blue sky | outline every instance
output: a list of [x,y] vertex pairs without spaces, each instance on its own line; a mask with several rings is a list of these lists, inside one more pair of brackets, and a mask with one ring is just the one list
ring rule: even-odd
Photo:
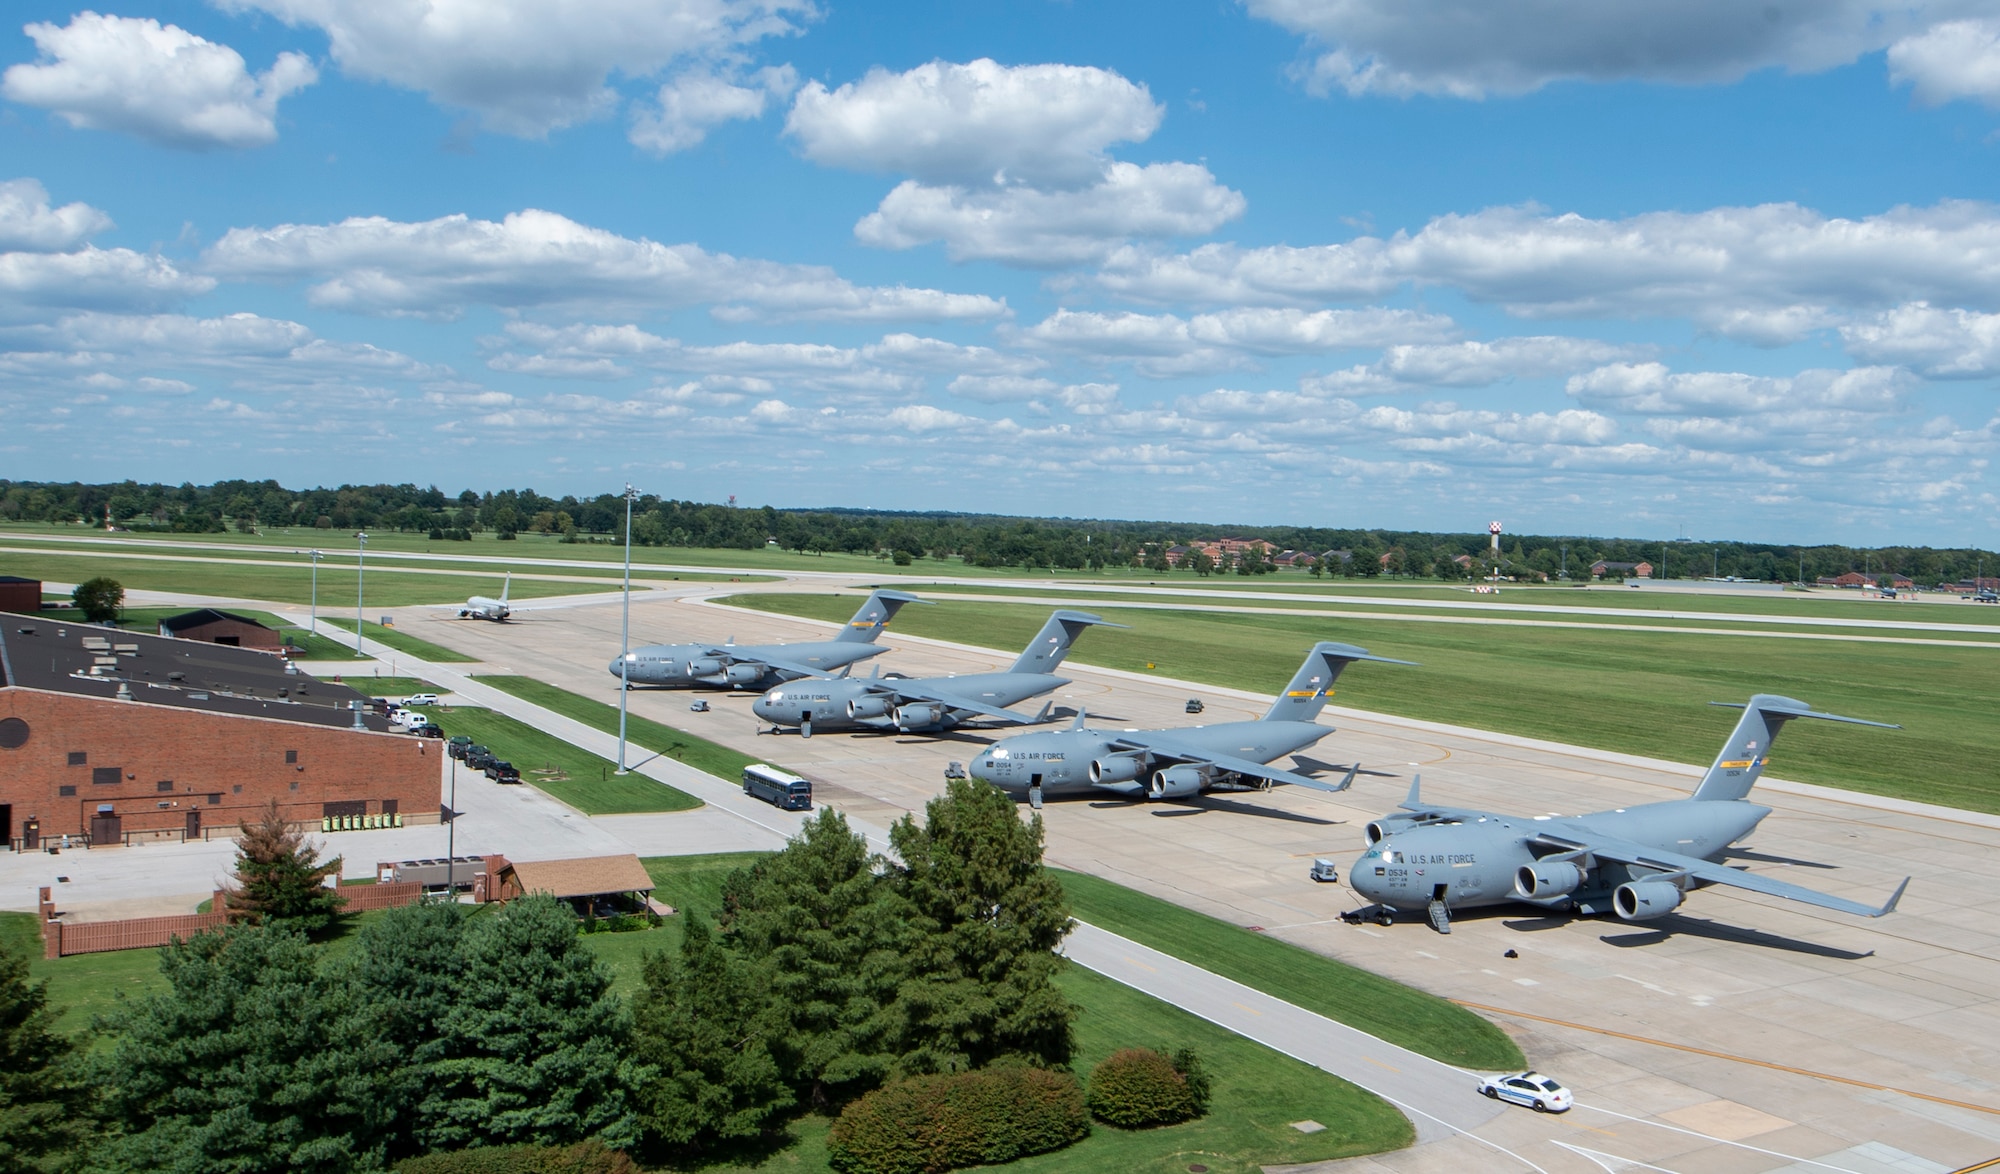
[[1990,546],[2000,507],[1991,462],[2000,434],[2000,17],[1991,3],[1827,0],[1246,0],[1205,5],[744,3],[739,0],[214,0],[110,7],[16,3],[0,49],[0,476],[23,479],[394,481],[595,494],[623,486],[711,501],[1468,530],[1500,517],[1515,531]]

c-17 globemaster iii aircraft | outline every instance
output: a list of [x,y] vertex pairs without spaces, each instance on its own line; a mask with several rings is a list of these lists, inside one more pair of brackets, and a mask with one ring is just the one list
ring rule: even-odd
[[508,573],[503,583],[503,591],[498,599],[475,595],[458,609],[458,618],[477,618],[499,622],[507,620],[511,613],[508,603],[508,597],[511,586],[511,573]]
[[1287,688],[1261,720],[1159,730],[1097,730],[1086,728],[1082,712],[1068,731],[1026,734],[1003,740],[971,763],[970,774],[1040,807],[1044,797],[1094,793],[1160,800],[1189,798],[1209,790],[1262,790],[1274,785],[1295,785],[1328,792],[1340,792],[1352,784],[1358,765],[1337,785],[1269,766],[1269,762],[1317,743],[1335,729],[1314,722],[1346,664],[1360,660],[1409,665],[1348,645],[1322,641],[1310,651]]
[[1722,884],[1866,917],[1881,917],[1894,910],[1908,884],[1907,876],[1883,905],[1874,907],[1720,864],[1724,851],[1750,833],[1771,810],[1746,799],[1769,759],[1771,744],[1786,722],[1800,717],[1893,729],[1900,727],[1813,711],[1804,701],[1759,693],[1741,707],[1746,711],[1691,797],[1572,817],[1548,816],[1519,817],[1422,803],[1418,778],[1398,812],[1369,823],[1365,832],[1370,845],[1350,872],[1351,887],[1377,905],[1342,915],[1353,923],[1372,915],[1383,926],[1393,923],[1395,910],[1426,911],[1434,928],[1448,934],[1450,910],[1516,902],[1588,914],[1611,911],[1628,922],[1652,919],[1676,910],[1690,890]]
[[610,663],[607,671],[631,684],[677,688],[708,687],[761,690],[789,680],[829,674],[864,659],[889,651],[873,642],[903,604],[927,602],[905,592],[883,589],[872,593],[837,638],[830,641],[745,646],[732,643],[651,645],[635,649]]
[[1056,610],[1008,671],[927,678],[885,677],[798,680],[772,689],[752,703],[753,714],[777,726],[797,727],[803,737],[810,737],[815,729],[866,729],[906,732],[942,731],[970,720],[989,720],[1021,725],[1037,720],[1013,712],[1005,707],[1055,690],[1069,681],[1054,674],[1083,628],[1098,625],[1125,627],[1079,611]]

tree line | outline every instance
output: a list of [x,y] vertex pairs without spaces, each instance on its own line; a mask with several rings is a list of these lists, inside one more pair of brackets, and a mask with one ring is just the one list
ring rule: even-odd
[[[729,876],[717,924],[688,913],[678,951],[647,956],[639,989],[629,1001],[613,993],[610,971],[580,939],[576,914],[552,897],[525,897],[495,909],[434,900],[372,915],[336,950],[339,893],[321,882],[337,872],[272,810],[244,830],[227,906],[235,924],[161,949],[162,992],[123,1000],[93,1023],[88,1049],[56,1031],[45,987],[27,984],[25,961],[0,947],[0,1171],[372,1171],[476,1147],[589,1145],[665,1161],[703,1161],[768,1144],[788,1119],[804,1111],[835,1112],[880,1093],[840,1135],[843,1169],[883,1174],[908,1157],[909,1128],[884,1141],[881,1120],[904,1102],[995,1115],[1041,1114],[1000,1131],[1046,1149],[1077,1138],[1085,1096],[1070,1068],[1075,1010],[1054,982],[1070,921],[1064,891],[1043,866],[1040,817],[1024,823],[1001,792],[963,780],[890,831],[895,860],[871,851],[839,814],[823,809],[785,849]],[[1205,1106],[1207,1082],[1195,1057],[1121,1057],[1091,1104],[1102,1120],[1177,1120]],[[934,1144],[996,1161],[990,1144],[965,1152],[963,1121],[938,1129]]]
[[[1169,566],[1164,554],[1170,547],[1231,537],[1262,541],[1273,555],[1293,550],[1311,557],[1321,573],[1452,578],[1464,575],[1461,556],[1483,571],[1489,540],[1484,532],[1429,532],[1350,527],[1265,526],[837,509],[742,508],[646,495],[633,502],[632,541],[639,546],[757,550],[768,545],[806,554],[843,553],[878,557],[905,566],[927,558],[978,567],[1089,570],[1131,567],[1195,574],[1194,565]],[[625,501],[619,494],[550,497],[529,489],[457,493],[408,484],[290,490],[273,481],[229,480],[208,485],[102,484],[0,481],[0,522],[102,525],[107,518],[126,529],[180,532],[252,531],[265,526],[400,530],[443,539],[541,532],[573,541],[624,541]],[[2000,554],[1975,548],[1809,546],[1754,542],[1695,542],[1613,537],[1522,534],[1505,537],[1500,563],[1510,573],[1582,579],[1593,562],[1650,563],[1655,578],[1733,577],[1761,581],[1813,580],[1854,571],[1901,573],[1926,586],[2000,573]],[[1280,568],[1260,557],[1206,570],[1274,573]]]

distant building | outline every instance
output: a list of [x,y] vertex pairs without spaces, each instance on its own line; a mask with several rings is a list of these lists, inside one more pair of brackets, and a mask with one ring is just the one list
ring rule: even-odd
[[272,652],[277,652],[282,644],[278,632],[251,618],[214,609],[202,609],[162,619],[158,626],[158,634],[162,636]]
[[41,608],[42,586],[41,580],[12,576],[0,576],[0,612],[7,612],[33,614]]
[[390,732],[385,718],[350,707],[364,697],[343,685],[318,680],[259,652],[9,614],[0,616],[0,839],[21,848],[62,836],[89,836],[92,846],[121,844],[129,838],[200,838],[209,828],[232,828],[276,799],[288,821],[316,826],[326,816],[398,815],[406,823],[437,821],[443,743]]
[[1609,576],[1621,576],[1629,578],[1650,578],[1654,569],[1652,564],[1642,561],[1638,563],[1610,561],[1600,559],[1590,565],[1589,569],[1593,578],[1603,578]]

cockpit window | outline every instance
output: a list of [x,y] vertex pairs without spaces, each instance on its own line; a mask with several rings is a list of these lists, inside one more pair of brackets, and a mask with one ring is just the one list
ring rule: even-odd
[[989,757],[994,760],[1004,760],[1009,757],[1009,753],[1005,747],[996,747],[990,751]]
[[1398,863],[1397,852],[1392,849],[1385,849],[1381,851],[1381,856],[1383,863],[1392,865]]

